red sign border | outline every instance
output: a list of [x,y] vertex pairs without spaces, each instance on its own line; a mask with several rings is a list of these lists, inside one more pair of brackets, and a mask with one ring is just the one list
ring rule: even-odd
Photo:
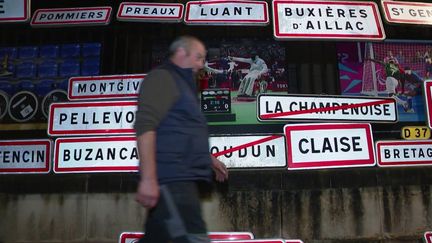
[[52,103],[49,108],[48,127],[48,135],[53,136],[60,136],[58,135],[71,136],[80,135],[85,136],[90,135],[113,134],[122,134],[120,135],[134,134],[136,130],[132,129],[104,129],[82,130],[67,130],[53,131],[53,120],[54,110],[57,108],[63,108],[68,107],[72,108],[83,107],[89,107],[112,106],[137,106],[138,102],[136,101],[112,101],[108,102],[104,101],[102,102],[76,102],[56,103]]
[[410,145],[408,144],[415,145],[428,144],[432,145],[432,141],[424,140],[384,140],[382,141],[377,141],[375,147],[376,145],[376,151],[377,163],[379,167],[404,167],[419,166],[432,165],[432,161],[428,162],[424,161],[412,162],[414,161],[408,162],[390,162],[382,163],[382,159],[380,151],[381,146],[388,145]]
[[[70,8],[63,8],[41,9],[37,9],[34,13],[32,19],[30,23],[32,27],[47,26],[47,27],[54,26],[62,26],[75,25],[73,26],[80,25],[84,25],[89,23],[93,25],[107,25],[110,23],[112,8],[111,6],[106,6],[102,7],[92,7]],[[39,23],[35,22],[37,17],[40,12],[55,12],[62,11],[66,12],[71,11],[92,10],[98,10],[96,9],[103,10],[108,10],[107,15],[105,19],[103,20],[93,20],[71,21],[61,21],[46,23]]]
[[[208,232],[209,234],[209,238],[212,240],[216,240],[218,239],[214,239],[214,234],[223,235],[246,235],[250,237],[251,238],[246,240],[252,240],[254,239],[254,235],[250,232]],[[145,234],[142,232],[122,232],[120,235],[119,239],[119,243],[125,243],[126,237],[141,237]],[[229,242],[235,242],[234,240],[230,240]]]
[[432,235],[432,231],[428,231],[424,233],[424,238],[426,242],[427,243],[432,243],[432,239],[431,241]]
[[420,2],[406,2],[394,1],[382,0],[381,3],[384,14],[385,20],[389,23],[393,23],[412,24],[421,24],[432,25],[432,22],[423,21],[419,20],[412,20],[406,19],[398,20],[392,19],[390,14],[389,11],[388,4],[399,5],[421,6],[427,6],[432,7],[432,3]]
[[[273,8],[273,23],[274,37],[279,40],[292,39],[324,39],[347,40],[384,40],[386,37],[378,6],[375,2],[367,2],[345,1],[337,1],[331,0],[327,1],[317,0],[274,0],[272,10]],[[277,5],[280,3],[293,3],[314,4],[337,5],[354,5],[371,6],[374,11],[374,16],[378,29],[379,34],[375,37],[374,35],[360,35],[338,34],[281,34],[278,25],[279,19],[277,15]]]
[[136,136],[119,136],[117,137],[79,137],[69,138],[65,137],[63,138],[59,138],[55,140],[54,151],[53,165],[53,169],[55,173],[85,173],[102,172],[100,173],[109,172],[138,172],[140,166],[111,166],[89,167],[82,167],[64,168],[60,168],[58,159],[59,147],[61,143],[74,143],[97,142],[102,142],[111,141],[115,142],[122,141],[136,141]]
[[[159,22],[157,21],[164,22],[181,22],[183,17],[184,7],[184,5],[180,3],[176,4],[177,3],[154,3],[134,2],[122,2],[119,7],[119,9],[117,13],[116,18],[121,21],[131,21],[133,20],[147,22],[145,21],[152,22]],[[162,17],[140,16],[129,16],[123,15],[122,17],[121,13],[125,5],[129,5],[128,4],[132,5],[147,6],[171,6],[178,7],[180,8],[179,12],[179,16],[175,17]]]
[[[186,4],[185,15],[184,20],[185,24],[190,25],[203,25],[207,24],[236,25],[242,25],[246,24],[257,25],[269,25],[269,12],[268,3],[265,1],[243,0],[212,0],[210,1],[188,1]],[[258,20],[189,20],[190,5],[199,5],[208,4],[206,5],[214,4],[218,4],[221,3],[242,3],[259,4],[264,5],[264,21]]]
[[89,82],[97,80],[121,79],[143,78],[143,80],[146,76],[146,74],[130,74],[128,75],[118,75],[96,76],[87,76],[71,77],[68,82],[68,90],[67,94],[69,100],[99,100],[115,98],[137,98],[139,95],[139,93],[133,94],[112,94],[106,95],[102,94],[92,95],[79,96],[75,95],[72,94],[72,87],[74,82],[83,81],[89,81]]
[[17,146],[22,145],[45,145],[46,147],[46,155],[45,167],[43,168],[0,168],[0,174],[25,174],[29,173],[34,174],[47,174],[50,172],[51,168],[51,157],[52,141],[49,139],[32,139],[30,140],[6,140],[0,141],[0,146],[7,145]]
[[249,240],[216,240],[211,242],[218,243],[285,243],[286,241],[287,240],[279,239],[253,239]]
[[425,96],[426,114],[428,126],[432,129],[432,90],[431,92],[432,86],[432,80],[425,80],[423,83],[423,92]]
[[[30,11],[31,7],[30,0],[23,0],[24,2],[24,15],[22,18],[18,17],[6,18],[0,18],[0,23],[17,22],[28,22],[30,19]],[[14,0],[16,1],[18,0]]]
[[[287,140],[286,148],[287,152],[287,160],[288,170],[299,170],[335,168],[365,167],[373,167],[376,163],[375,156],[373,139],[371,125],[368,123],[311,123],[307,124],[303,124],[299,125],[295,124],[291,125],[289,124],[284,126],[284,133]],[[290,151],[292,151],[292,147],[289,132],[294,131],[320,130],[329,129],[333,130],[344,129],[358,129],[358,128],[366,130],[366,133],[369,150],[369,159],[361,160],[354,160],[332,161],[319,161],[311,162],[293,163],[292,154]],[[346,163],[350,161],[356,161],[352,163]],[[326,165],[320,165],[325,162]]]

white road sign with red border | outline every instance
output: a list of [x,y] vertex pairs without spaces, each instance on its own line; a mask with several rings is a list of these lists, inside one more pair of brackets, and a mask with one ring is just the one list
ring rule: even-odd
[[432,243],[432,232],[430,231],[426,232],[424,234],[424,239],[426,243]]
[[117,15],[117,19],[121,21],[144,22],[178,22],[182,21],[184,5],[180,3],[150,3],[128,2],[121,2]]
[[[211,240],[245,240],[254,239],[253,233],[249,232],[209,232],[208,235]],[[144,232],[122,232],[119,238],[119,243],[136,243],[137,240],[144,236]]]
[[244,26],[251,25],[267,25],[269,22],[268,5],[266,1],[232,0],[213,0],[211,1],[191,1],[187,2],[184,22],[191,25],[194,24],[230,25],[240,25]]
[[0,2],[0,23],[13,22],[27,22],[30,18],[30,0],[4,0]]
[[88,99],[97,100],[108,99],[131,98],[137,98],[139,94],[139,88],[146,75],[144,74],[131,74],[129,75],[96,76],[89,76],[73,77],[69,79],[68,96],[69,100],[90,100]]
[[381,2],[384,14],[386,21],[390,23],[415,24],[432,25],[432,3],[413,2],[409,2],[393,1],[383,0]]
[[37,173],[44,174],[49,173],[51,160],[51,140],[47,139],[36,139],[34,140],[6,140],[0,141],[0,174],[29,173]]
[[375,165],[375,159],[373,138],[370,124],[362,123],[315,123],[311,124],[291,124],[284,127],[285,134],[287,142],[287,148],[288,170],[332,168],[355,167],[366,167]]
[[108,6],[102,7],[94,7],[72,8],[63,8],[41,9],[36,10],[32,17],[31,24],[32,27],[40,27],[63,26],[71,26],[94,25],[108,25],[110,21],[111,16],[112,8]]
[[364,40],[381,40],[385,39],[385,35],[379,11],[377,6],[374,2],[352,1],[330,1],[308,0],[273,0],[273,14],[274,36],[278,39],[311,39]]
[[[228,240],[224,240],[218,241],[220,240],[213,241],[211,242],[218,243],[285,243],[286,241],[282,239],[253,239],[251,240],[231,240],[233,241]],[[301,243],[301,241],[294,241],[291,243]],[[289,241],[290,243],[292,242],[290,241]]]
[[425,81],[424,82],[424,94],[425,98],[426,114],[427,119],[429,128],[432,128],[432,80],[427,80]]
[[403,140],[393,141],[387,140],[389,141],[378,141],[376,144],[377,162],[380,167],[386,167],[409,166],[419,166],[432,165],[432,141],[418,140]]

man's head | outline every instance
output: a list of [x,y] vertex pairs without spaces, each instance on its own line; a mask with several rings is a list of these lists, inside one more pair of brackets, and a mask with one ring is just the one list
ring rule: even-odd
[[206,54],[206,49],[203,43],[198,39],[194,37],[190,36],[182,36],[173,41],[169,48],[170,55],[170,59],[173,63],[182,68],[191,68],[195,72],[197,72],[204,67],[205,60]]

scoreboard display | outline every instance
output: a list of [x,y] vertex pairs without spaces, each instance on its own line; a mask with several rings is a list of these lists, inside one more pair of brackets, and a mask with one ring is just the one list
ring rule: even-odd
[[230,113],[231,111],[231,97],[230,90],[221,88],[219,89],[205,89],[201,91],[201,107],[202,111],[206,114],[219,113]]

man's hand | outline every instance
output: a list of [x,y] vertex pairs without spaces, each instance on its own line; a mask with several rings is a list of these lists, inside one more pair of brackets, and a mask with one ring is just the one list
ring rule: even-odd
[[160,194],[158,181],[155,179],[150,179],[142,178],[139,183],[136,195],[136,201],[146,208],[151,208],[155,207],[158,201],[159,197]]
[[221,182],[222,182],[228,179],[228,171],[224,163],[217,159],[216,157],[212,156],[211,155],[212,163],[212,168],[215,173],[216,181]]

